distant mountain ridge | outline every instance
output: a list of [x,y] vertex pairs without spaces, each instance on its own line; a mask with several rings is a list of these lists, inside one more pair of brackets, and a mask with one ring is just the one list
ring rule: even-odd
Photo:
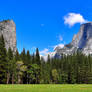
[[55,48],[56,54],[60,55],[63,54],[68,55],[72,54],[78,50],[78,49],[82,51],[83,54],[87,55],[92,54],[92,22],[87,22],[89,23],[82,24],[80,27],[80,28],[79,32],[75,35],[74,36],[71,43],[68,44],[63,47],[65,48],[58,48],[57,46],[56,50]]

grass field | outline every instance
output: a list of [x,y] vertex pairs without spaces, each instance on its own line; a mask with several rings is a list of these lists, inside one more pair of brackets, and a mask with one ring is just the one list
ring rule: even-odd
[[72,85],[61,85],[63,84],[59,85],[49,84],[51,85],[0,85],[0,92],[92,92],[92,85],[88,85],[90,84],[86,85],[87,84],[79,85],[74,85],[76,84]]

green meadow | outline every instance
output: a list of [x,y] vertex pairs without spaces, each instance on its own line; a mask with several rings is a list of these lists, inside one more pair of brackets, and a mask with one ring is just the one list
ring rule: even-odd
[[67,85],[57,84],[53,85],[55,84],[45,84],[47,85],[43,84],[41,85],[0,85],[0,92],[92,92],[92,85],[90,84],[86,85],[88,84],[77,85],[75,84],[73,85],[69,85],[65,84]]

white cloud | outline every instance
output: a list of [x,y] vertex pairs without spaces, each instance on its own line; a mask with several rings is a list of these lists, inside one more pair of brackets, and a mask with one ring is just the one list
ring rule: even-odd
[[73,13],[69,13],[65,16],[64,17],[64,24],[67,24],[71,27],[77,23],[81,23],[80,24],[88,22],[89,21],[85,20],[81,14]]
[[59,37],[59,41],[63,41],[63,38],[60,34]]
[[50,55],[50,58],[54,57],[54,56],[56,52],[54,51],[55,52],[50,52],[46,47],[44,50],[40,51],[40,56],[43,57],[43,58],[46,62],[48,58],[48,55]]
[[46,54],[45,56],[41,55],[41,58],[42,56],[44,60],[47,61],[48,56]]
[[[40,52],[40,56],[44,58],[44,59],[46,62],[49,54],[52,59],[55,55],[56,53],[56,51],[52,51],[53,52],[49,51],[50,50],[46,48],[41,51]],[[64,47],[64,44],[57,44],[59,45],[51,46],[50,47],[54,49],[52,50],[55,50],[57,48],[55,47],[62,48]]]
[[44,50],[40,51],[41,56],[42,55],[46,55],[47,54],[49,50],[46,48]]
[[40,56],[44,58],[45,61],[47,61],[49,51],[46,47],[44,50],[40,51]]
[[44,60],[47,61],[48,57],[49,54],[50,58],[53,58],[55,56],[56,52],[55,51],[53,52],[48,52],[43,55],[39,55],[42,57],[43,57]]
[[63,48],[64,46],[65,45],[61,43],[61,44],[56,45],[54,46],[54,50],[58,47],[59,48]]

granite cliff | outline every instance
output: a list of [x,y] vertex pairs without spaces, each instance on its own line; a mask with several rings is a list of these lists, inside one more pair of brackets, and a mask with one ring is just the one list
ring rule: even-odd
[[78,50],[81,50],[83,54],[87,55],[92,54],[92,22],[88,22],[88,23],[83,24],[80,26],[80,30],[79,30],[78,34],[74,35],[74,36],[71,43],[68,44],[63,47],[65,48],[58,48],[58,46],[55,50],[57,55],[59,55],[63,54],[68,55],[72,54]]
[[4,20],[6,21],[1,21],[0,24],[0,35],[3,35],[5,42],[5,46],[7,50],[8,50],[8,49],[10,46],[14,53],[16,50],[16,26],[13,20]]

